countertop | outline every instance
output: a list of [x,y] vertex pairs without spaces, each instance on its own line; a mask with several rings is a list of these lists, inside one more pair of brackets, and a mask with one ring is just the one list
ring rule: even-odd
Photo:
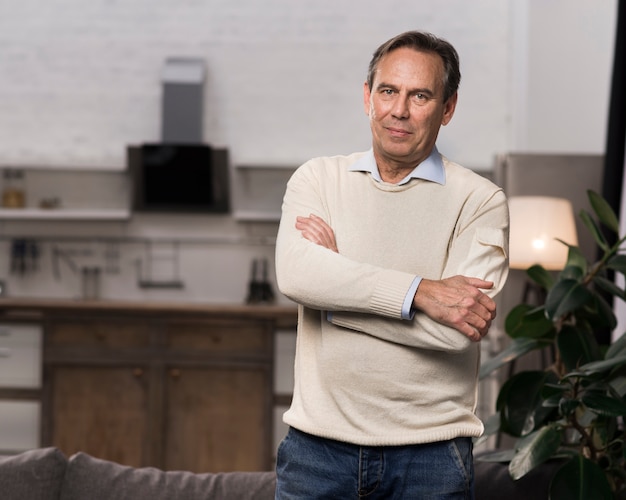
[[73,314],[112,314],[142,316],[189,316],[224,317],[228,318],[239,317],[248,319],[271,320],[280,328],[295,328],[297,324],[297,305],[253,304],[227,304],[191,302],[180,303],[174,302],[141,301],[123,300],[90,300],[68,299],[26,298],[1,297],[0,302],[0,319],[5,319],[31,317],[40,317]]

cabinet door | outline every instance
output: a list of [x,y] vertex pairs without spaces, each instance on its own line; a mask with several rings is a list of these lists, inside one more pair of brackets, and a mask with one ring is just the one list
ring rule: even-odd
[[165,385],[165,434],[164,457],[167,468],[207,472],[244,470],[266,470],[271,467],[271,428],[273,330],[266,324],[242,320],[172,321],[164,329],[168,354]]
[[79,451],[85,452],[94,456],[132,466],[146,465],[150,451],[147,447],[149,431],[148,392],[147,377],[142,368],[77,366],[56,366],[50,368],[48,373],[50,382],[52,414],[50,434],[51,440],[50,445],[58,447],[68,456]]
[[166,468],[188,470],[196,472],[241,471],[269,470],[271,453],[269,449],[271,441],[270,400],[268,392],[271,387],[271,376],[267,367],[205,367],[170,368],[166,383],[165,454]]
[[45,411],[44,444],[58,447],[68,456],[80,450],[97,457],[133,466],[154,465],[155,445],[152,436],[158,426],[158,405],[152,397],[156,370],[151,367],[150,360],[144,354],[151,346],[150,326],[145,322],[101,318],[95,319],[79,318],[59,320],[50,323],[47,329],[44,355],[45,363]]

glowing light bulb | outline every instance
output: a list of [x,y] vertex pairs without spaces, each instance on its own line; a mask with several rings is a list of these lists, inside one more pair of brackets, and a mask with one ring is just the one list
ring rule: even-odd
[[532,243],[532,247],[535,249],[540,250],[545,248],[545,241],[542,239],[533,239]]

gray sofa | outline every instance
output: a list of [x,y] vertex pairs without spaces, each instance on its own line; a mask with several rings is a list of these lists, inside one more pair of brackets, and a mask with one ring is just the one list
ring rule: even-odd
[[[11,457],[0,457],[0,500],[221,500],[273,500],[275,489],[275,472],[240,472],[196,474],[182,471],[164,471],[154,468],[134,468],[92,457],[84,453],[78,453],[68,458],[58,449],[50,447],[32,450]],[[476,500],[508,500],[547,499],[547,484],[558,463],[551,463],[516,482],[512,481],[504,464],[483,462],[475,460]]]
[[196,474],[182,471],[164,471],[154,468],[134,468],[95,458],[83,453],[78,453],[68,458],[57,448],[50,447],[32,450],[14,456],[0,457],[0,499],[5,500],[195,500],[215,499],[220,500],[274,500],[275,476],[273,472],[240,472]]

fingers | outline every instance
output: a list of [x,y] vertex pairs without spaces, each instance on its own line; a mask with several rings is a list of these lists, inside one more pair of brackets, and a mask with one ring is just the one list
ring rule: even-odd
[[488,289],[492,287],[494,283],[478,279],[459,276],[455,276],[441,280],[422,280],[414,299],[414,305],[436,321],[454,328],[474,341],[480,341],[488,332],[492,322],[496,315],[496,305],[494,301],[478,288]]
[[476,288],[489,289],[493,288],[494,284],[492,281],[483,280],[479,278],[459,276],[453,278],[461,278],[465,280],[470,285]]
[[299,230],[304,238],[314,243],[329,249],[335,252],[338,252],[334,232],[330,226],[325,221],[319,217],[312,214],[308,217],[297,217],[295,227]]

